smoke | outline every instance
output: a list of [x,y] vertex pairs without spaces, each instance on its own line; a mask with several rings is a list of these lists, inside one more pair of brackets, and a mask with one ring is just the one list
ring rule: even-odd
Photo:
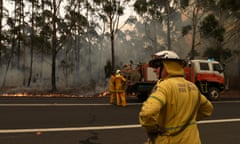
[[[110,39],[106,37],[103,39],[98,39],[94,45],[89,46],[89,43],[82,43],[77,48],[79,51],[79,56],[74,49],[70,49],[69,44],[57,54],[56,67],[56,78],[57,88],[79,88],[83,89],[88,87],[93,88],[88,90],[98,91],[99,90],[106,89],[106,82],[104,70],[107,60],[111,60],[111,55],[112,55]],[[148,26],[150,32],[155,32],[157,35],[157,43],[156,48],[151,40],[153,37],[153,33],[146,35],[144,24],[139,22],[129,30],[119,31],[116,36],[115,43],[115,66],[120,68],[125,64],[133,60],[133,64],[146,63],[150,60],[153,53],[167,48],[167,33],[162,24],[158,23],[156,30],[152,25]],[[47,89],[51,89],[51,56],[44,55],[43,62],[41,59],[41,55],[36,52],[34,54],[32,79],[30,88]],[[181,32],[182,26],[190,22],[178,17],[182,17],[179,15],[174,17],[175,24],[170,25],[173,29],[171,34],[172,40],[172,50],[176,51],[181,58],[186,58],[191,49],[191,36],[182,37]],[[25,84],[26,84],[29,76],[30,64],[30,53],[28,50],[26,53],[25,70],[14,67],[10,67],[7,73],[5,87],[22,87],[25,79]],[[0,68],[0,84],[3,83],[6,70],[6,64],[3,64]],[[239,75],[238,71],[234,72],[234,74]],[[21,65],[23,65],[23,61],[21,60]]]

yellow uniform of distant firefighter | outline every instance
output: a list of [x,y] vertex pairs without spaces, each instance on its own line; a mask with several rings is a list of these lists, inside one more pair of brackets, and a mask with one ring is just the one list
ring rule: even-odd
[[155,54],[153,59],[149,63],[158,77],[158,81],[148,98],[144,103],[139,114],[139,121],[143,128],[144,127],[148,135],[148,139],[147,144],[201,144],[199,133],[196,121],[211,115],[213,111],[213,106],[209,100],[199,92],[198,88],[191,82],[187,81],[184,77],[184,61],[180,59],[176,53],[172,51],[162,51]]
[[126,79],[121,75],[121,71],[120,70],[116,70],[115,80],[114,81],[115,85],[115,89],[117,101],[117,105],[119,106],[123,105],[121,106],[126,106],[126,98],[125,87]]
[[116,100],[115,87],[115,81],[114,83],[115,77],[115,73],[112,73],[111,77],[110,78],[109,86],[110,96],[110,103],[113,104],[114,104],[115,98]]

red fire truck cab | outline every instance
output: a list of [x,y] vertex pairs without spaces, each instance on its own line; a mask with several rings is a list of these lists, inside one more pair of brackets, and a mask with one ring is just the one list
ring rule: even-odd
[[[218,61],[212,60],[190,60],[185,68],[185,78],[190,81],[196,84],[202,94],[204,94],[208,99],[213,100],[217,100],[220,98],[220,94],[224,89],[224,78],[223,67]],[[136,95],[139,100],[142,101],[146,100],[157,80],[152,68],[148,67],[148,64],[142,64],[139,70],[139,65],[138,67],[141,78],[137,81],[130,81],[127,86],[127,94],[132,94]]]
[[185,78],[190,81],[196,84],[200,91],[205,95],[211,100],[218,100],[220,97],[220,92],[224,90],[225,83],[224,80],[224,75],[223,71],[224,71],[223,67],[218,61],[212,60],[190,60],[185,70]]

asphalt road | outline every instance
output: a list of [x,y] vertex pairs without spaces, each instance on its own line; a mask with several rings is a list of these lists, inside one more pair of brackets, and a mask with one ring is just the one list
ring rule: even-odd
[[[136,99],[128,99],[128,107],[119,107],[108,104],[108,98],[51,98],[47,97],[43,98],[35,97],[36,98],[20,97],[0,97],[0,144],[124,144],[143,144],[147,137],[144,131],[138,123],[138,115],[141,105]],[[239,135],[240,131],[240,101],[223,101],[213,102],[215,110],[211,118],[205,120],[200,122],[199,126],[202,142],[204,144],[236,144],[240,143],[240,139]]]

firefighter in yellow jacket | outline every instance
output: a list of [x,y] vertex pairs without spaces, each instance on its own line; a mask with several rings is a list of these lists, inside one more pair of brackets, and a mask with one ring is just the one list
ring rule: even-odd
[[113,71],[110,77],[109,87],[110,97],[110,104],[114,104],[115,99],[116,101],[115,87],[115,81],[114,83],[115,79],[115,74]]
[[211,115],[213,111],[213,106],[209,100],[199,92],[198,88],[192,83],[184,79],[184,61],[180,59],[176,53],[172,51],[168,51],[164,50],[154,54],[154,58],[148,63],[153,69],[159,79],[148,98],[144,103],[139,114],[139,121],[143,128],[144,127],[148,135],[148,144],[201,144],[199,133],[196,121],[200,120]]
[[120,106],[121,106],[125,107],[127,103],[126,102],[126,96],[125,89],[126,79],[121,75],[121,71],[120,70],[116,70],[115,81],[114,79],[115,85],[115,89],[117,101],[117,105]]

